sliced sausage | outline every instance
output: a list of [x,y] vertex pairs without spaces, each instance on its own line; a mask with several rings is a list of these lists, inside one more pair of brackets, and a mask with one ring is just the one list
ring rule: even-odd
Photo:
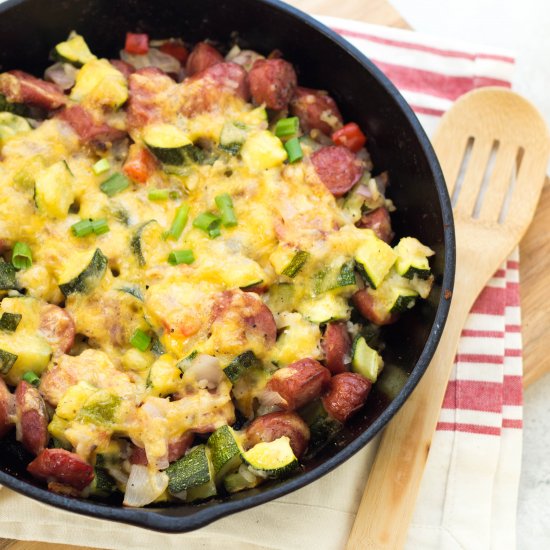
[[364,318],[377,325],[385,325],[394,323],[399,318],[398,314],[384,313],[379,310],[376,306],[375,300],[371,293],[370,294],[366,288],[358,291],[352,296],[352,300],[355,307]]
[[0,438],[4,437],[9,432],[13,425],[12,419],[15,405],[14,397],[7,387],[3,379],[0,377]]
[[127,113],[127,123],[129,128],[135,128],[142,127],[150,123],[160,121],[162,117],[163,106],[162,95],[176,85],[174,81],[160,69],[152,67],[148,67],[132,73],[128,79],[129,95]]
[[331,376],[330,371],[314,359],[308,358],[304,358],[276,371],[266,385],[266,390],[277,392],[286,402],[285,410],[294,410],[299,408],[319,396],[327,386]]
[[303,131],[306,132],[316,129],[327,135],[329,135],[342,126],[343,119],[336,103],[326,91],[297,87],[290,104],[290,110],[291,114],[298,117]]
[[130,75],[134,73],[136,70],[134,66],[127,62],[119,59],[111,59],[110,62],[116,69],[124,75],[127,80]]
[[339,197],[347,193],[360,178],[363,172],[363,168],[359,159],[348,149],[342,146],[327,146],[320,149],[311,155],[311,161],[317,174],[322,182],[334,196]]
[[386,207],[380,207],[372,211],[364,214],[363,214],[357,223],[357,227],[372,229],[377,236],[379,238],[387,243],[390,243],[394,235],[392,229],[390,216]]
[[296,457],[299,458],[304,452],[308,445],[310,437],[310,432],[307,425],[300,416],[293,412],[274,412],[257,418],[246,428],[246,436],[249,448],[261,442],[270,442],[286,435],[290,440],[290,444]]
[[216,64],[224,61],[222,54],[212,46],[205,42],[200,42],[195,45],[187,60],[186,69],[188,76],[191,76],[204,70]]
[[280,110],[286,108],[295,91],[297,84],[297,77],[292,65],[283,59],[259,59],[254,64],[248,75],[249,77],[250,89],[254,102],[259,105],[264,103],[269,109]]
[[344,372],[348,370],[347,365],[350,360],[351,344],[351,340],[345,323],[341,322],[334,322],[327,325],[323,338],[323,348],[325,352],[325,363],[327,367],[333,375]]
[[372,385],[370,381],[357,373],[345,372],[332,377],[328,391],[322,399],[323,405],[328,414],[337,420],[343,423],[363,406],[367,399]]
[[45,304],[40,311],[40,319],[39,330],[51,346],[55,354],[66,353],[70,350],[74,342],[75,334],[75,324],[72,317],[69,312],[62,308],[52,304]]
[[44,401],[37,389],[25,381],[21,381],[18,385],[15,394],[16,406],[17,438],[29,452],[37,456],[46,446],[49,440],[48,429],[48,417]]
[[177,59],[184,67],[189,57],[190,53],[181,41],[175,40],[169,40],[160,45],[158,49],[162,52],[169,55]]
[[[181,437],[176,440],[169,442],[168,447],[168,461],[173,462],[182,457],[193,443],[194,433],[190,431],[184,433]],[[148,459],[144,448],[135,446],[132,450],[129,460],[131,464],[144,465],[148,465]]]
[[65,109],[59,114],[59,118],[68,123],[78,135],[82,142],[87,143],[94,141],[101,142],[111,142],[125,137],[126,133],[118,129],[112,127],[103,122],[96,121],[91,113],[83,107],[79,105],[73,105]]
[[215,301],[212,311],[213,323],[219,323],[222,329],[226,324],[234,328],[232,336],[241,338],[243,342],[254,339],[261,340],[265,348],[271,348],[275,343],[277,335],[277,328],[273,315],[270,310],[255,293],[248,293],[238,290],[220,292]]
[[56,482],[64,485],[68,485],[78,490],[82,490],[90,484],[94,478],[94,470],[92,466],[87,463],[76,454],[63,449],[45,449],[28,465],[27,469],[34,477],[48,481]]
[[4,95],[10,102],[30,104],[47,110],[51,110],[59,108],[67,103],[67,98],[61,89],[55,84],[37,78],[25,72],[17,70],[14,70],[0,75],[0,93]]
[[247,101],[250,95],[246,70],[241,66],[232,62],[222,62],[214,65],[195,75],[192,80],[204,79],[212,83],[217,89],[218,93],[222,90],[236,95]]

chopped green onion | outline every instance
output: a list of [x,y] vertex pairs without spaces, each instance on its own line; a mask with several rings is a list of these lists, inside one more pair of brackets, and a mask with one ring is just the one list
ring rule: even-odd
[[28,371],[23,374],[22,379],[32,385],[36,387],[38,386],[40,382],[40,378],[32,371]]
[[213,239],[221,235],[221,231],[220,226],[221,222],[219,221],[214,224],[211,227],[208,231],[209,239]]
[[92,222],[93,231],[96,235],[100,235],[109,232],[109,228],[108,223],[106,219],[98,219],[93,221]]
[[291,117],[278,120],[275,127],[275,135],[280,138],[280,137],[293,136],[297,134],[299,129],[299,121],[298,117]]
[[120,192],[124,190],[130,185],[130,181],[124,174],[120,173],[116,173],[112,175],[100,185],[100,190],[107,195],[111,197]]
[[284,146],[288,154],[289,163],[293,163],[303,158],[303,152],[298,138],[294,137],[287,141]]
[[84,219],[72,225],[71,228],[72,233],[77,237],[84,237],[94,232],[92,221],[88,219]]
[[130,340],[130,344],[134,347],[140,351],[145,352],[149,347],[151,343],[151,337],[141,330],[140,329],[136,329],[132,336]]
[[32,254],[30,248],[26,243],[20,242],[16,242],[12,254],[12,265],[18,270],[31,268],[32,264]]
[[94,174],[99,175],[109,170],[110,166],[110,165],[109,161],[105,158],[103,158],[96,162],[92,167]]
[[151,189],[148,193],[148,199],[154,201],[167,200],[171,197],[170,196],[171,191],[167,189]]
[[225,193],[215,197],[215,202],[217,206],[220,211],[222,224],[226,227],[232,227],[237,225],[237,219],[235,214],[232,200],[229,194]]
[[8,332],[14,332],[17,328],[22,318],[22,315],[17,313],[3,312],[0,321],[0,330]]
[[214,214],[210,212],[204,212],[199,215],[193,222],[193,226],[197,228],[201,229],[207,232],[210,238],[214,238],[221,235],[220,227],[221,223],[221,218]]
[[194,262],[195,258],[192,250],[186,249],[188,250],[181,250],[173,251],[169,254],[168,258],[168,262],[172,265],[185,264],[190,264]]
[[179,207],[176,211],[171,227],[166,236],[174,240],[178,240],[182,233],[187,223],[189,210],[189,206],[184,204]]

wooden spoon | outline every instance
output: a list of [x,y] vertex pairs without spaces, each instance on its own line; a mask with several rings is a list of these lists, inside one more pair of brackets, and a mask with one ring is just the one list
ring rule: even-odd
[[453,204],[457,242],[455,286],[449,316],[438,348],[425,374],[412,394],[385,430],[347,545],[347,549],[398,549],[404,546],[437,420],[452,367],[461,331],[474,301],[487,282],[516,246],[532,220],[543,184],[550,151],[550,138],[544,121],[533,106],[515,93],[499,88],[484,88],[465,95],[445,114],[433,141],[436,152],[440,160]]

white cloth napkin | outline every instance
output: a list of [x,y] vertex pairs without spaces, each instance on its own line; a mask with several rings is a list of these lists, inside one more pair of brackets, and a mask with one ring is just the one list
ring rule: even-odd
[[[515,547],[515,519],[521,455],[522,404],[521,379],[522,370],[518,276],[518,259],[515,255],[495,275],[472,310],[461,340],[456,364],[446,395],[407,545],[410,549],[506,549]],[[374,441],[339,468],[311,485],[275,501],[223,519],[195,532],[179,535],[166,535],[77,515],[42,505],[4,488],[0,493],[0,537],[64,543],[118,549],[183,548],[192,549],[295,549],[334,550],[344,548],[377,446]],[[417,114],[429,134],[444,111],[463,93],[484,85],[511,86],[514,60],[510,54],[490,47],[476,46],[401,30],[374,26],[347,20],[323,17],[322,21],[339,32],[372,59],[398,86]]]

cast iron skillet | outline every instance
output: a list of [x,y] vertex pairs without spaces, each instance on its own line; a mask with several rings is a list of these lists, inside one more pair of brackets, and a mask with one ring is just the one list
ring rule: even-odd
[[163,508],[125,509],[117,501],[101,503],[67,498],[47,491],[25,472],[29,458],[13,440],[0,442],[0,483],[34,499],[78,513],[167,532],[182,532],[195,529],[226,515],[258,505],[293,491],[317,479],[343,463],[366,444],[391,419],[421,378],[436,348],[448,313],[449,301],[445,296],[453,288],[455,248],[451,206],[438,162],[430,145],[414,114],[394,87],[369,60],[353,47],[310,17],[293,8],[274,0],[83,0],[59,1],[47,6],[42,0],[10,0],[0,6],[0,69],[22,69],[39,75],[45,69],[50,48],[65,38],[73,28],[85,37],[94,53],[99,56],[116,57],[127,30],[147,32],[153,38],[176,36],[192,42],[210,38],[227,47],[237,38],[239,45],[267,53],[276,48],[297,68],[300,85],[329,90],[342,110],[345,120],[357,122],[369,135],[368,145],[378,172],[389,169],[391,185],[388,195],[394,200],[398,210],[392,217],[397,236],[413,235],[436,251],[433,266],[436,282],[429,299],[404,315],[400,323],[386,328],[384,336],[387,343],[386,363],[396,366],[409,376],[397,396],[390,400],[377,391],[373,392],[364,411],[352,420],[339,440],[310,462],[292,478],[200,505],[181,505]]

